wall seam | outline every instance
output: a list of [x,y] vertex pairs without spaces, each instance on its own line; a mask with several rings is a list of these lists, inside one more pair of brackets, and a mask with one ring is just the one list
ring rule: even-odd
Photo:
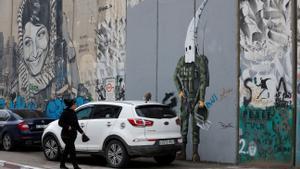
[[292,158],[293,160],[291,164],[292,165],[296,166],[296,161],[297,143],[296,145],[297,137],[297,94],[297,64],[298,66],[297,59],[297,0],[294,1],[293,0],[291,5],[293,6],[291,13],[292,21],[292,41],[293,39],[292,46],[292,56],[293,64],[291,65],[292,67],[292,77],[295,79],[292,79],[292,93],[296,93],[293,96],[293,104],[294,102],[293,109],[293,118],[294,120],[292,125],[292,129],[294,129],[292,133],[293,135],[293,144],[294,150],[292,154],[293,157]]
[[157,0],[157,21],[156,25],[157,23],[156,28],[156,67],[155,82],[156,83],[155,86],[155,100],[158,101],[158,61],[159,55],[158,57],[159,51],[158,53],[159,45],[159,1]]
[[240,113],[240,78],[240,43],[240,22],[239,18],[240,14],[240,5],[239,0],[236,0],[237,10],[237,14],[236,18],[237,20],[237,39],[236,37],[237,43],[236,41],[237,49],[237,84],[237,95],[236,93],[237,99],[237,106],[236,108],[237,110],[237,114],[236,127],[237,125],[236,132],[237,130],[236,135],[236,164],[239,164],[240,161],[239,156],[239,138],[240,130],[239,132],[240,125],[239,127]]
[[[124,75],[125,91],[126,91],[127,81],[127,77],[126,79],[127,75],[126,70],[127,64],[128,54],[127,56],[128,51],[127,49],[128,35],[127,37],[128,31],[127,27],[128,23],[128,0],[125,0],[125,52],[126,56],[125,54],[124,67]],[[125,93],[125,99],[123,100],[126,100],[126,92]],[[97,20],[98,22],[98,17]],[[98,14],[97,16],[99,16]]]
[[73,11],[72,24],[72,38],[74,41],[74,31],[75,25],[74,27],[75,23],[75,6],[76,0],[73,0]]
[[15,0],[11,0],[11,13],[12,11],[11,18],[11,26],[10,33],[10,37],[12,37],[13,21],[13,11],[14,13],[13,8],[14,3],[12,2]]

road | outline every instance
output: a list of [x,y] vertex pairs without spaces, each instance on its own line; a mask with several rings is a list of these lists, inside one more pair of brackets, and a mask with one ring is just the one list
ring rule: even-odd
[[[22,148],[17,151],[7,152],[0,149],[0,160],[3,161],[25,165],[42,168],[49,169],[54,169],[59,168],[59,162],[57,161],[54,162],[46,160],[43,154],[39,148]],[[174,161],[171,165],[167,166],[159,166],[155,161],[150,158],[137,158],[139,159],[134,159],[128,164],[128,168],[137,169],[146,169],[150,168],[161,169],[204,169],[219,169],[223,168],[230,169],[237,169],[242,168],[253,169],[257,169],[257,168],[234,166],[215,164],[194,163],[186,161]],[[97,157],[99,158],[92,157],[88,155],[78,155],[78,161],[80,165],[83,169],[108,169],[108,168],[104,159]],[[69,164],[66,165],[70,168],[73,167]],[[11,168],[5,167],[5,169],[13,169],[13,167]],[[1,164],[0,167],[1,169]]]

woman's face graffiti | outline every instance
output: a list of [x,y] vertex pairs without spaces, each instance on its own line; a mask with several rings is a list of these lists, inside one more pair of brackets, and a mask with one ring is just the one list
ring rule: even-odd
[[47,28],[43,25],[35,25],[30,22],[27,22],[25,26],[23,43],[24,53],[24,60],[29,69],[32,74],[33,75],[37,75],[41,70],[44,64],[44,62],[47,56],[48,50],[49,36]]

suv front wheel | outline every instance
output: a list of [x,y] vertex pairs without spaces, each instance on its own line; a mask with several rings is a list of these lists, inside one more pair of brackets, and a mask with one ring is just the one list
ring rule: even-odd
[[60,156],[60,146],[58,142],[54,136],[48,136],[44,139],[43,144],[43,151],[45,156],[48,160],[53,161],[58,160]]
[[126,166],[127,163],[129,159],[129,157],[125,148],[121,142],[116,140],[112,140],[108,145],[105,152],[105,156],[106,160],[109,165],[110,166],[116,168],[120,168]]

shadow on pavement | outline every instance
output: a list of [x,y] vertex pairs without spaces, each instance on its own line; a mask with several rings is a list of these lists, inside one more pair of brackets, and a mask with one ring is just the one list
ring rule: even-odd
[[[158,164],[151,158],[138,158],[134,159],[131,159],[128,164],[126,168],[162,168],[166,167],[166,166],[162,166]],[[92,156],[92,157],[88,155],[77,155],[77,159],[79,164],[84,165],[94,166],[96,167],[98,166],[107,167],[107,164],[105,158],[100,156]],[[171,164],[167,166],[169,167],[172,167],[173,164]]]
[[[20,146],[16,147],[10,151],[8,152],[41,152],[42,150],[43,149],[39,146]],[[0,148],[0,151],[5,152],[7,151],[3,150],[3,148]]]

